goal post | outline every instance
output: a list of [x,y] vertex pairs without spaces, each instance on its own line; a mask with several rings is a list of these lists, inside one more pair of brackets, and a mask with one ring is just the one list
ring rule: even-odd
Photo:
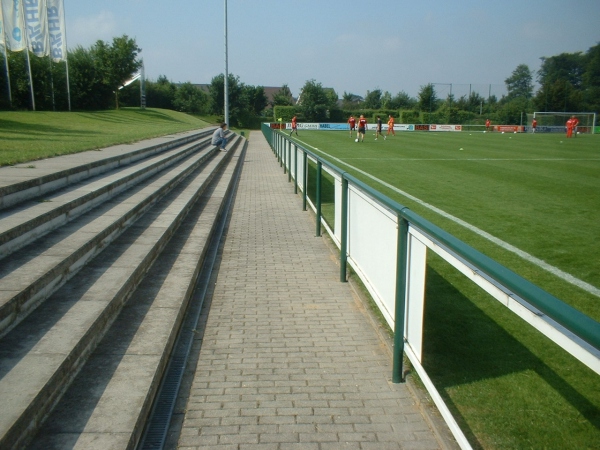
[[596,112],[536,112],[527,114],[528,122],[528,131],[531,131],[531,125],[534,118],[537,122],[537,127],[536,131],[541,132],[564,132],[565,130],[567,120],[574,116],[579,120],[577,128],[578,133],[594,134],[596,125]]

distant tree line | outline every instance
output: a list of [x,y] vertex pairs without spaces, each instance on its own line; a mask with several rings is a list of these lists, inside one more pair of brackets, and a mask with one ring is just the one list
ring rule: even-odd
[[[394,95],[378,88],[367,92],[364,98],[356,94],[344,92],[340,100],[334,89],[324,87],[315,80],[308,80],[302,88],[297,99],[293,98],[289,88],[286,84],[269,101],[262,86],[245,85],[236,75],[228,74],[230,121],[232,125],[254,127],[263,120],[290,120],[294,114],[304,121],[345,121],[349,114],[364,114],[369,116],[393,114],[402,121],[413,123],[482,123],[488,117],[496,123],[519,124],[525,113],[536,111],[600,111],[600,43],[585,52],[565,53],[555,56],[541,58],[542,64],[537,74],[524,64],[519,65],[505,81],[507,94],[498,99],[494,94],[484,97],[476,92],[456,98],[451,94],[439,99],[435,84],[422,85],[415,99],[403,91]],[[109,43],[99,40],[88,49],[78,46],[68,54],[68,72],[70,83],[72,110],[94,110],[140,105],[140,91],[139,80],[122,90],[118,89],[141,68],[140,49],[134,40],[125,35]],[[224,116],[224,74],[213,77],[206,90],[190,83],[173,83],[163,74],[156,81],[146,80],[146,106],[176,110],[192,114]],[[66,75],[66,63],[53,63],[47,58],[31,57],[31,74],[34,86],[36,110],[67,110]],[[13,109],[31,109],[28,71],[24,53],[9,53],[8,58]],[[2,70],[0,74],[0,108],[7,109],[11,107],[7,90],[6,72]],[[534,93],[534,78],[541,87]]]

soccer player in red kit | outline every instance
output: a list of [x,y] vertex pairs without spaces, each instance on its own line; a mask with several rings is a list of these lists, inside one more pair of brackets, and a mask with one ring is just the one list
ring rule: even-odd
[[577,117],[576,116],[572,116],[571,120],[572,122],[573,136],[576,137],[577,133],[577,129],[579,121]]
[[351,115],[348,120],[349,127],[350,133],[350,137],[352,137],[352,133],[355,129],[356,123],[356,119]]
[[292,124],[292,129],[290,133],[290,137],[292,135],[295,130],[297,136],[298,136],[297,125],[297,117],[295,116],[293,116],[291,124]]
[[360,141],[364,142],[364,138],[366,130],[367,122],[367,121],[362,114],[358,122],[358,134],[357,139],[360,139]]

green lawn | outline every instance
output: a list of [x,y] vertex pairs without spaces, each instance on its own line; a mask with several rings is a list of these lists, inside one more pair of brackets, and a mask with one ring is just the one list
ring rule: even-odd
[[50,157],[105,147],[121,143],[127,143],[173,133],[206,127],[208,123],[192,116],[168,110],[128,108],[127,109],[91,112],[0,112],[0,166],[10,165]]
[[[365,143],[356,143],[344,132],[303,132],[298,139],[327,153],[332,162],[486,254],[600,322],[600,297],[575,286],[434,211],[424,203],[434,206],[595,287],[600,286],[600,136],[581,135],[571,140],[556,134],[548,135],[461,133],[400,133],[384,142],[369,134]],[[474,446],[478,448],[600,448],[600,377],[530,327],[431,252],[428,259],[424,352],[424,366]],[[388,188],[357,170],[363,171],[397,189]]]

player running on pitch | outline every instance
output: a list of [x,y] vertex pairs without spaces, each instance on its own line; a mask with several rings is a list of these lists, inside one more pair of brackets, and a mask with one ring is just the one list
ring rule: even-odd
[[377,116],[376,123],[376,135],[375,140],[379,139],[378,138],[378,136],[383,136],[384,140],[386,139],[386,135],[385,137],[382,133],[382,121],[380,117],[381,116]]
[[389,118],[387,124],[388,124],[388,128],[387,135],[390,135],[390,133],[395,136],[394,123],[394,119],[392,115],[389,115]]
[[355,131],[356,123],[356,119],[351,115],[348,120],[350,138],[352,138],[352,132]]
[[356,141],[359,142],[359,141],[364,142],[364,138],[366,130],[367,125],[367,121],[364,117],[364,115],[361,115],[358,122],[358,132]]
[[298,136],[297,125],[297,119],[296,115],[294,115],[291,122],[292,129],[290,133],[290,135],[291,137],[294,131],[295,131],[297,136]]

